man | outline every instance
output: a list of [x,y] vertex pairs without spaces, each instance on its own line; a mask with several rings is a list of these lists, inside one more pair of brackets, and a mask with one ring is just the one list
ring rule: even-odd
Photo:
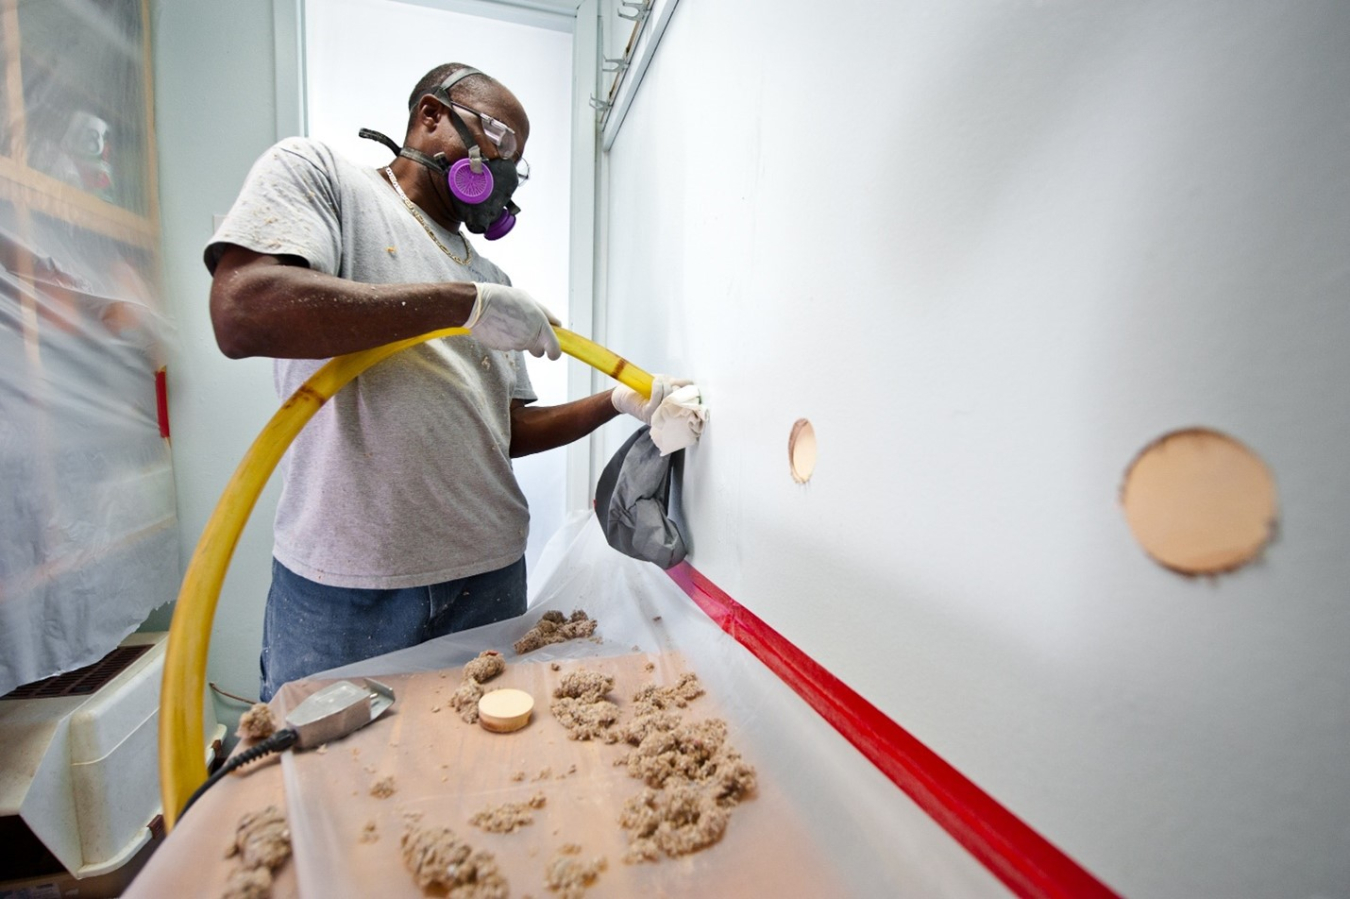
[[278,395],[288,397],[329,358],[448,327],[470,327],[471,334],[422,343],[369,369],[331,399],[296,439],[282,465],[286,476],[276,518],[272,584],[267,603],[261,659],[263,701],[288,680],[524,613],[527,604],[524,561],[529,513],[509,460],[580,439],[624,410],[647,423],[673,382],[660,376],[649,400],[624,387],[555,407],[536,407],[522,351],[556,360],[560,354],[552,314],[479,254],[461,227],[496,238],[514,223],[513,188],[526,171],[522,158],[530,123],[518,99],[496,80],[459,63],[434,68],[418,82],[409,101],[410,115],[403,148],[374,133],[400,153],[388,167],[360,169],[312,139],[286,138],[255,162],[235,205],[204,251],[213,279],[209,304],[219,347],[229,357],[273,356]]

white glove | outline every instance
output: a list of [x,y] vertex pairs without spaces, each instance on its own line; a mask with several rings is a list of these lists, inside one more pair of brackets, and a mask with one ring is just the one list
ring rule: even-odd
[[646,424],[651,425],[653,414],[668,394],[678,387],[689,385],[694,382],[686,379],[673,379],[665,375],[658,374],[653,376],[652,388],[650,398],[645,398],[635,390],[622,383],[613,389],[611,397],[614,407],[620,412],[634,416]]
[[463,326],[471,330],[474,337],[487,347],[499,350],[524,350],[536,357],[547,355],[550,360],[557,360],[561,354],[560,345],[552,326],[562,324],[548,309],[523,290],[495,283],[475,283],[477,297],[473,310]]

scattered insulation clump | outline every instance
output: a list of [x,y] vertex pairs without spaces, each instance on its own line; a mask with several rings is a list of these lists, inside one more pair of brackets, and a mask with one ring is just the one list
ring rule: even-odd
[[480,683],[486,683],[504,672],[506,668],[505,660],[500,653],[494,650],[486,650],[465,665],[463,675],[466,680],[471,678]]
[[271,872],[267,867],[253,869],[236,868],[231,871],[222,893],[222,899],[268,899],[271,895],[273,879]]
[[279,867],[290,855],[290,834],[284,814],[275,806],[267,806],[263,811],[247,813],[239,819],[234,840],[226,852],[226,858],[238,856],[243,866],[247,868],[265,867],[272,869]]
[[269,706],[261,702],[255,704],[240,717],[236,733],[241,739],[260,740],[272,736],[276,730],[276,724]]
[[640,715],[672,708],[685,708],[691,700],[701,697],[705,692],[696,674],[692,672],[683,673],[675,685],[667,687],[648,684],[640,688],[633,697],[635,714]]
[[727,826],[731,809],[756,789],[756,771],[727,741],[727,722],[716,717],[686,724],[678,711],[704,692],[695,674],[687,673],[672,687],[643,686],[634,696],[634,718],[615,732],[615,736],[634,747],[621,761],[632,777],[642,780],[647,788],[626,803],[619,822],[629,833],[629,848],[625,862],[655,861],[663,854],[674,857],[696,851],[719,841]]
[[370,819],[364,825],[358,838],[360,843],[372,843],[378,841],[379,833],[375,819]]
[[546,798],[543,793],[537,793],[526,802],[505,803],[499,806],[486,808],[474,815],[470,820],[471,824],[492,833],[510,833],[523,826],[533,823],[534,819],[532,811],[543,808],[546,803]]
[[485,691],[479,682],[470,678],[466,678],[449,698],[449,703],[466,723],[476,723],[478,717],[477,706]]
[[570,618],[565,618],[562,613],[555,610],[546,611],[535,626],[513,645],[517,654],[524,654],[544,646],[574,639],[591,637],[595,632],[598,622],[589,618],[584,610],[573,610]]
[[263,899],[271,895],[272,872],[286,862],[291,852],[289,829],[284,814],[275,806],[269,806],[261,811],[247,813],[240,818],[232,841],[225,853],[225,858],[238,858],[238,863],[230,874],[222,894],[222,899]]
[[385,799],[394,795],[396,791],[395,779],[393,775],[389,775],[385,777],[377,780],[372,783],[369,791],[371,796],[381,799]]
[[646,789],[626,802],[619,823],[629,832],[630,844],[625,862],[657,861],[662,853],[675,857],[698,851],[718,841],[726,830],[730,813],[728,808],[720,805],[704,790],[695,784],[671,785],[662,790]]
[[585,701],[595,701],[611,691],[615,685],[613,676],[582,669],[565,674],[553,695],[559,698],[573,698]]
[[482,684],[502,674],[506,667],[504,658],[496,650],[487,650],[465,665],[461,684],[451,696],[448,702],[466,723],[476,723],[478,719],[478,702],[485,693]]
[[[653,711],[635,717],[626,723],[615,728],[612,732],[615,742],[621,741],[636,746],[641,744],[650,734],[671,731],[678,727],[684,718],[677,712]],[[625,756],[618,764],[626,764]]]
[[603,857],[597,857],[585,862],[578,857],[583,849],[573,842],[561,846],[547,865],[545,873],[545,884],[550,891],[559,893],[562,899],[582,899],[586,889],[596,881],[600,873],[606,869],[607,863]]
[[619,706],[604,697],[614,686],[614,677],[582,669],[567,673],[553,693],[555,698],[550,707],[552,714],[567,731],[570,739],[583,741],[601,739],[608,743],[617,742],[618,736],[613,733],[613,727],[620,717]]
[[755,788],[755,769],[743,761],[739,753],[726,742],[727,725],[722,719],[706,719],[692,724],[682,724],[670,731],[655,731],[647,735],[627,757],[627,768],[630,776],[643,780],[650,788],[660,788],[673,778],[677,781],[698,784],[709,792],[716,801],[734,805]]
[[680,723],[683,717],[674,709],[683,709],[692,700],[704,694],[704,690],[696,674],[689,672],[683,674],[675,685],[667,687],[648,684],[639,689],[633,698],[633,719],[615,731],[617,738],[635,746],[640,744],[647,735],[653,732],[674,730]]
[[417,886],[424,890],[432,886],[444,891],[448,899],[505,899],[509,894],[507,881],[501,873],[492,854],[482,851],[475,852],[469,845],[459,840],[448,827],[424,827],[411,823],[401,839],[403,859]]

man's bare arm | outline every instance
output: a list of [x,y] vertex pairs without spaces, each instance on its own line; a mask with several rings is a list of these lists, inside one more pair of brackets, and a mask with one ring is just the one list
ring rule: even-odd
[[235,245],[227,245],[216,267],[210,295],[211,316],[219,348],[227,357],[326,358],[378,346],[439,329],[462,326],[475,307],[476,289],[472,282],[405,284],[367,284],[313,271],[300,258],[265,255]]
[[611,391],[605,391],[586,398],[557,406],[541,407],[527,406],[515,400],[511,410],[512,423],[510,453],[511,457],[519,457],[565,445],[587,435],[619,414],[611,400]]

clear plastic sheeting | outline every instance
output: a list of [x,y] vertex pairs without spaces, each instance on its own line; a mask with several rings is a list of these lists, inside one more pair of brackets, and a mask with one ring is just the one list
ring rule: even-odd
[[[465,842],[496,854],[515,894],[547,894],[529,873],[549,859],[555,845],[571,841],[583,846],[585,860],[604,849],[609,867],[585,893],[590,897],[649,895],[1005,896],[1008,892],[988,871],[752,655],[722,631],[657,567],[619,554],[607,545],[593,515],[576,513],[549,543],[532,578],[530,610],[524,617],[458,634],[315,676],[315,680],[337,677],[381,677],[403,692],[391,715],[318,753],[287,753],[281,760],[301,895],[358,895],[373,883],[384,896],[421,896],[396,850],[405,814],[419,815],[422,826],[449,826]],[[623,863],[617,805],[605,797],[637,793],[641,785],[611,764],[586,764],[592,754],[605,759],[622,755],[621,747],[569,741],[551,718],[545,685],[578,666],[618,675],[613,699],[624,708],[635,677],[666,683],[687,669],[696,673],[708,692],[685,710],[690,717],[722,716],[729,724],[729,740],[758,771],[757,793],[734,808],[723,840],[694,855],[633,865]],[[535,693],[534,721],[515,735],[493,735],[461,721],[443,701],[458,683],[458,669],[486,649],[497,649],[507,658],[507,673],[485,686],[521,686]],[[569,615],[578,608],[599,622],[595,640],[576,639],[517,655],[511,647],[549,609]],[[550,795],[535,823],[513,834],[490,834],[468,824],[468,815],[483,807],[524,800],[541,790]],[[368,786],[391,775],[397,792],[384,800],[370,797]],[[297,701],[311,682],[298,682],[278,693],[278,703]],[[378,832],[379,840],[361,839],[363,826]]]
[[180,571],[170,448],[161,430],[159,379],[170,334],[160,298],[145,8],[141,0],[21,0],[0,6],[0,227],[0,569],[0,695],[26,683],[96,662],[143,622],[152,609],[173,599]]

